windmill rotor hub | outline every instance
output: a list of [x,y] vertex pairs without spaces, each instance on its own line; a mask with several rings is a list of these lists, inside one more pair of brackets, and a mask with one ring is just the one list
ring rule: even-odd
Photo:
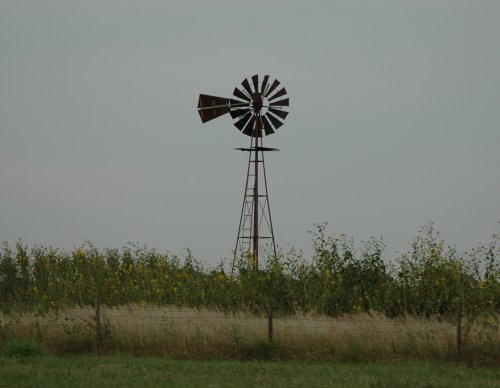
[[263,106],[263,101],[261,93],[257,92],[254,92],[252,95],[252,103],[253,111],[256,113],[260,113]]

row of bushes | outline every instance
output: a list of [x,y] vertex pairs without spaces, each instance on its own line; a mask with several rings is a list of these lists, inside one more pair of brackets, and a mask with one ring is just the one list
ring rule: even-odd
[[313,256],[306,260],[300,252],[293,249],[268,259],[264,269],[253,270],[249,257],[242,257],[235,263],[234,276],[227,263],[211,267],[192,257],[189,251],[181,256],[127,244],[123,249],[98,249],[88,242],[70,252],[53,247],[37,246],[30,249],[18,241],[13,248],[6,242],[0,251],[0,309],[5,313],[13,311],[41,311],[93,304],[96,298],[108,306],[127,305],[174,305],[232,310],[247,309],[261,311],[271,302],[276,314],[288,314],[309,311],[330,315],[363,311],[377,311],[393,317],[409,314],[428,316],[454,313],[459,302],[466,313],[474,316],[483,315],[487,323],[496,324],[496,315],[500,310],[500,248],[498,236],[493,236],[490,242],[462,255],[443,244],[431,223],[424,227],[413,241],[409,251],[391,260],[384,258],[384,245],[382,239],[372,239],[355,248],[353,242],[345,236],[327,235],[326,224],[319,224],[312,233]]

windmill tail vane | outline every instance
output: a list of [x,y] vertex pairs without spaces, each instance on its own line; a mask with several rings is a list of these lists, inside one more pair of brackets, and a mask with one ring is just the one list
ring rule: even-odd
[[[271,82],[269,76],[265,75],[260,83],[258,75],[253,75],[250,82],[248,78],[241,82],[241,87],[235,87],[231,98],[227,98],[203,94],[199,95],[197,108],[202,122],[205,123],[228,113],[235,120],[234,125],[241,133],[251,137],[250,148],[235,148],[239,150],[249,152],[248,165],[243,202],[233,260],[233,269],[237,255],[250,255],[253,269],[259,269],[259,257],[265,257],[269,255],[261,242],[267,240],[272,254],[276,255],[276,249],[270,209],[264,158],[264,151],[277,151],[279,149],[264,147],[262,141],[263,136],[274,134],[282,125],[288,114],[289,100],[285,87],[280,87],[281,83],[276,79]],[[263,179],[264,189],[262,195],[259,190],[259,179]]]

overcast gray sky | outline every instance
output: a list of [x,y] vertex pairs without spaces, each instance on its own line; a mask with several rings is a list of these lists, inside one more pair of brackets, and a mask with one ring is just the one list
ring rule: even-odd
[[237,131],[228,115],[202,125],[195,109],[199,92],[227,97],[244,78],[257,73],[277,78],[287,87],[291,103],[290,114],[280,132],[264,139],[265,145],[282,149],[266,157],[273,221],[279,246],[292,245],[309,253],[310,231],[314,222],[328,221],[330,232],[350,234],[356,241],[384,235],[388,256],[405,249],[420,227],[432,220],[447,243],[465,251],[499,231],[500,209],[500,2],[491,0],[353,1],[206,1],[0,0],[0,237],[1,241],[50,244],[68,249],[88,239],[99,247],[120,247],[129,241],[179,253],[188,246],[197,257],[214,264],[220,257],[230,257],[235,242],[248,156],[232,148],[247,146],[250,139]]

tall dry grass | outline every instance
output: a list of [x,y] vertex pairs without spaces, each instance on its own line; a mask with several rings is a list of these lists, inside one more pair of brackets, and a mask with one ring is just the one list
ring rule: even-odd
[[[273,341],[268,343],[268,321],[266,316],[257,316],[244,312],[229,314],[212,310],[187,308],[121,307],[117,308],[101,308],[100,325],[96,324],[94,308],[73,309],[45,314],[0,315],[0,341],[3,343],[13,338],[33,339],[42,344],[52,352],[58,354],[97,351],[101,353],[120,352],[138,355],[151,355],[198,359],[225,358],[245,359],[259,358],[337,361],[374,361],[404,359],[429,360],[457,360],[456,325],[452,316],[445,320],[408,317],[401,319],[390,319],[383,315],[362,313],[343,316],[337,318],[311,314],[287,317],[277,317],[273,319]],[[480,325],[465,325],[464,330],[463,358],[475,362],[500,364],[500,334]]]

